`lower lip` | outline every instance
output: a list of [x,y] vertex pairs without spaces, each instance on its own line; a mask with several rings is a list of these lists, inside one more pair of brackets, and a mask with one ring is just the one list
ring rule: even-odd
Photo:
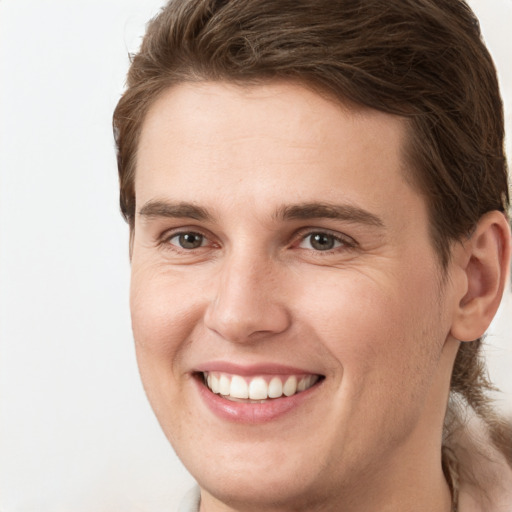
[[196,384],[200,395],[207,407],[216,415],[222,419],[232,422],[253,424],[269,422],[277,419],[296,409],[306,402],[318,389],[321,385],[322,380],[307,390],[298,393],[289,397],[275,398],[262,403],[249,403],[232,401],[225,398],[210,391],[208,387],[204,385],[200,379],[195,379]]

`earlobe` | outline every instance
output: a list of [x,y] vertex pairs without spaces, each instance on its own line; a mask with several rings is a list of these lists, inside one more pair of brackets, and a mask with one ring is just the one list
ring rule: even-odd
[[467,286],[465,293],[460,299],[456,309],[451,331],[452,336],[461,341],[472,341],[482,336],[490,324],[499,306],[508,276],[508,272],[511,250],[511,236],[508,222],[504,214],[498,211],[492,211],[482,216],[470,238],[462,244],[465,254],[463,271],[465,275]]

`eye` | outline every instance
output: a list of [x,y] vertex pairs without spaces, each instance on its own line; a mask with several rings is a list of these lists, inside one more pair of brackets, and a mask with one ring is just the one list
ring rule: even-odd
[[315,232],[307,235],[303,239],[299,245],[300,248],[309,249],[313,249],[316,251],[328,251],[349,244],[340,238],[328,233],[322,232]]
[[186,232],[180,233],[174,235],[168,239],[168,243],[179,247],[183,249],[187,249],[189,250],[196,249],[205,245],[206,245],[206,240],[204,236],[198,233],[192,232]]

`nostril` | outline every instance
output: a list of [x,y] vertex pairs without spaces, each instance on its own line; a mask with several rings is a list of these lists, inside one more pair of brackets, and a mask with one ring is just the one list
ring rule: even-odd
[[248,343],[255,342],[285,332],[288,328],[290,324],[288,317],[285,311],[279,311],[277,307],[273,307],[274,311],[261,311],[261,313],[253,311],[244,315],[227,314],[220,311],[208,314],[205,318],[205,325],[209,329],[225,340],[235,343]]

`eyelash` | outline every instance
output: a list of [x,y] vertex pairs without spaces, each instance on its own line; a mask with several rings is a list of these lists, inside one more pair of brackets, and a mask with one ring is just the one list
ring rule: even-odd
[[[354,239],[346,235],[335,234],[325,229],[319,229],[307,228],[297,233],[293,236],[294,240],[298,238],[298,242],[293,242],[292,247],[310,251],[317,254],[334,254],[338,249],[347,250],[355,249],[358,244]],[[163,246],[166,250],[188,254],[205,247],[204,242],[208,242],[209,238],[205,234],[195,230],[182,230],[173,232],[166,232],[161,238],[159,245]],[[326,237],[339,244],[338,246],[324,250],[300,247],[304,243],[310,238],[316,235]],[[179,245],[171,243],[171,240],[180,237],[186,236],[191,235],[202,238],[201,245],[196,248],[186,248]],[[212,247],[218,247],[218,244],[213,242]]]
[[163,246],[167,249],[175,251],[189,253],[195,250],[200,249],[204,247],[203,243],[197,248],[190,248],[180,247],[179,245],[171,243],[171,240],[177,238],[189,235],[191,235],[202,238],[202,242],[208,241],[208,236],[198,231],[190,230],[180,230],[180,231],[169,233],[164,234],[160,243]]
[[[321,250],[303,248],[306,250],[311,250],[315,253],[324,254],[331,254],[337,252],[338,249],[349,250],[357,247],[356,241],[352,238],[346,235],[342,235],[333,233],[328,230],[314,229],[309,229],[306,231],[299,233],[299,246],[313,237],[318,235],[326,237],[339,244],[337,247]],[[311,240],[308,244],[312,245]]]

